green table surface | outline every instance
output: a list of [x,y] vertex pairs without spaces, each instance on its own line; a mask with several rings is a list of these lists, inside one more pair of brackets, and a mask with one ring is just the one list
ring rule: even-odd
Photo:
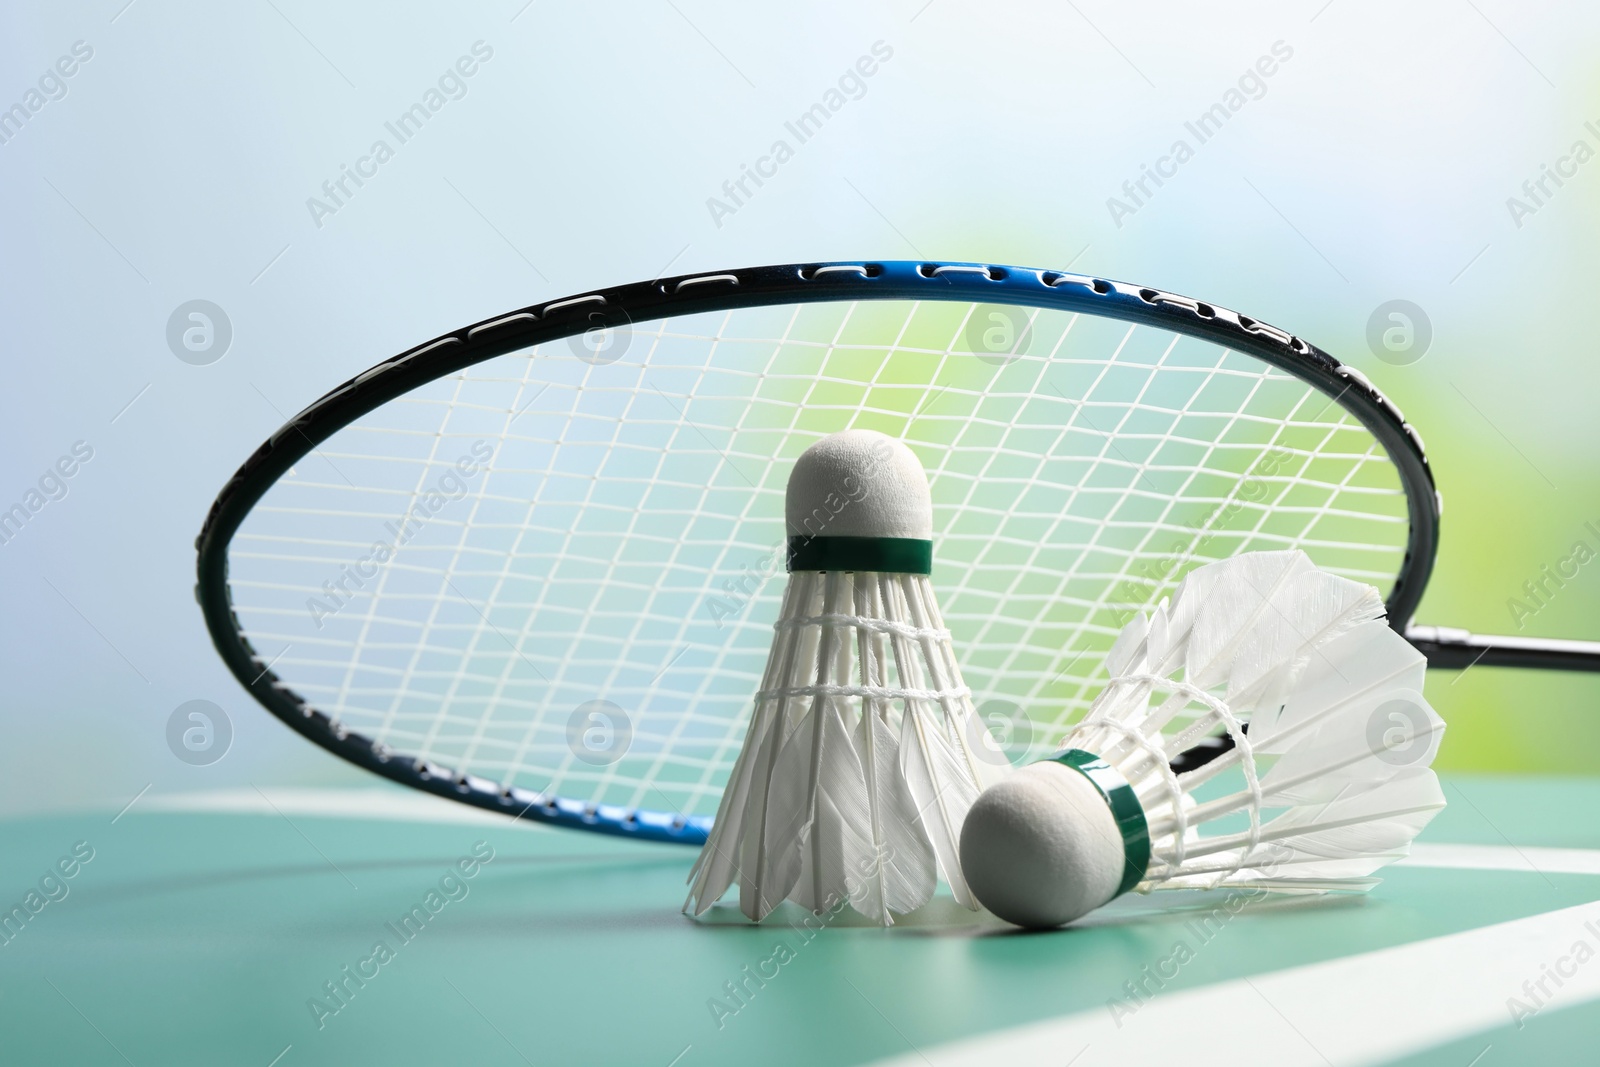
[[[1091,1040],[1068,1038],[1013,1058],[1062,1064],[1246,1062],[1277,1048],[1270,1062],[1452,1064],[1600,1063],[1600,960],[1574,962],[1549,1005],[1517,1027],[1509,1007],[1431,1035],[1423,1047],[1367,1036],[1365,1051],[1345,1054],[1341,1036],[1379,1025],[1338,990],[1286,1006],[1273,976],[1570,909],[1575,941],[1600,886],[1600,852],[1557,854],[1546,849],[1600,850],[1600,780],[1454,776],[1445,782],[1450,805],[1424,833],[1416,865],[1394,866],[1367,897],[1252,902],[1205,941],[1195,931],[1196,909],[1217,902],[1170,894],[1124,898],[1076,929],[1029,935],[957,908],[943,895],[922,914],[888,931],[838,917],[807,931],[798,910],[753,927],[727,901],[698,923],[679,914],[692,850],[512,824],[389,787],[335,795],[278,790],[196,798],[144,796],[119,817],[114,809],[0,821],[0,909],[17,904],[81,841],[94,857],[33,901],[38,912],[12,921],[0,950],[0,1063],[8,1065],[611,1064],[857,1064],[901,1056],[906,1063],[987,1062],[983,1044],[1066,1016]],[[1193,951],[1138,1011],[1120,1019],[1111,1002],[1151,967],[1161,968],[1181,940]],[[1438,967],[1401,982],[1401,959],[1382,971],[1398,983],[1383,1012],[1426,1011]],[[1457,977],[1511,997],[1535,971],[1508,963],[1504,974]],[[1272,1013],[1234,1016],[1222,995],[1248,979]],[[1508,863],[1456,865],[1447,844]],[[494,857],[463,879],[456,864],[476,850]],[[410,932],[397,927],[418,906]]]

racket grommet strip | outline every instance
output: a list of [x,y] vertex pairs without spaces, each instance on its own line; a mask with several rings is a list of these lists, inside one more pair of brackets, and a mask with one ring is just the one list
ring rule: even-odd
[[555,312],[563,311],[590,304],[607,305],[607,298],[601,294],[591,294],[587,295],[558,301],[545,305],[542,310],[543,316],[547,317]]
[[539,316],[531,311],[522,311],[485,322],[472,327],[467,331],[467,337],[470,342],[476,340],[481,336],[498,331],[517,324],[532,324],[538,321]]
[[712,283],[725,283],[739,285],[739,279],[735,274],[729,273],[718,274],[706,275],[682,279],[676,283],[672,290],[673,294],[680,293],[687,288]]

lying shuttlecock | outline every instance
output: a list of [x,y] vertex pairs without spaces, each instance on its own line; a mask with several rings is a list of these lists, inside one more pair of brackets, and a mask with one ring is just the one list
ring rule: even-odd
[[820,913],[848,904],[885,924],[929,901],[941,870],[958,902],[977,909],[958,868],[958,837],[966,812],[980,790],[1008,766],[974,751],[974,713],[931,587],[932,509],[927,477],[913,453],[898,441],[876,432],[850,429],[816,442],[798,458],[789,479],[786,501],[790,577],[750,725],[707,842],[690,874],[692,888],[684,910],[703,914],[737,879],[743,914],[760,921],[786,898]]
[[[1446,802],[1430,764],[1444,725],[1422,696],[1425,658],[1381,620],[1385,608],[1376,589],[1319,571],[1298,551],[1247,554],[1197,569],[1150,615],[1128,623],[1107,657],[1111,680],[1054,758],[1030,765],[983,794],[971,809],[961,835],[962,869],[975,896],[999,917],[1025,927],[1051,927],[1071,921],[1130,889],[1242,887],[1306,891],[1370,889],[1373,871],[1407,853],[1410,842]],[[1168,761],[1220,727],[1232,739],[1232,749],[1194,770],[1175,774]],[[1198,801],[1194,791],[1236,768],[1243,788]],[[1201,836],[1199,829],[1223,818],[1241,827]]]

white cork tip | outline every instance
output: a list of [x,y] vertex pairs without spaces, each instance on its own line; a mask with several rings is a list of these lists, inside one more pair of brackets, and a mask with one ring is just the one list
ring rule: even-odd
[[1002,919],[1026,928],[1050,928],[1070,922],[1111,900],[1121,882],[1125,860],[1123,839],[1106,800],[1082,773],[1056,762],[1048,760],[1028,765],[980,795],[967,814],[960,836],[961,866],[969,887],[984,906]]
[[932,540],[932,512],[930,491],[924,470],[912,451],[899,441],[877,431],[854,429],[833,434],[808,447],[797,459],[786,488],[786,519],[789,536],[896,538]]

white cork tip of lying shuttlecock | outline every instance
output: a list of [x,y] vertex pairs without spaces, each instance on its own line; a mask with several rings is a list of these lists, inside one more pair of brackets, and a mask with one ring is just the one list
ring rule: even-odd
[[915,455],[904,443],[874,430],[854,429],[831,434],[810,446],[797,459],[788,482],[786,496],[786,523],[789,536],[932,539],[932,506],[927,476]]
[[961,864],[973,894],[988,909],[1003,920],[1028,928],[1050,928],[1070,922],[1110,901],[1116,894],[1125,870],[1125,843],[1105,799],[1082,773],[1049,760],[1029,765],[981,794],[968,812],[960,837]]

